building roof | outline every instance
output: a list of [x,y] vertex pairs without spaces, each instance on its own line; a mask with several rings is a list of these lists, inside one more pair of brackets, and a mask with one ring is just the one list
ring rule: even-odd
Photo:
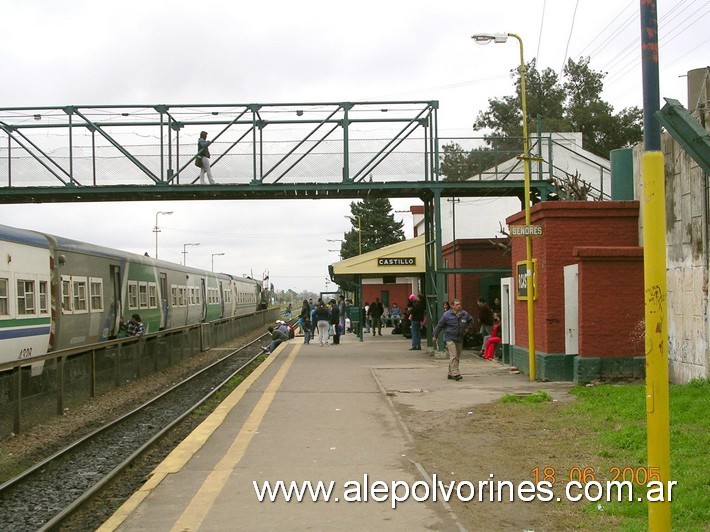
[[332,264],[330,268],[332,280],[339,284],[356,281],[357,276],[380,277],[387,275],[396,275],[400,276],[417,275],[424,273],[426,269],[425,258],[424,235],[400,242]]

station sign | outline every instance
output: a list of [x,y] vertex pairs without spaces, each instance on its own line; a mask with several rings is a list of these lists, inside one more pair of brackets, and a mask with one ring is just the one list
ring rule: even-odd
[[401,258],[378,258],[378,266],[416,266],[416,257],[403,257]]
[[543,230],[542,226],[538,225],[510,225],[509,228],[511,237],[543,236]]

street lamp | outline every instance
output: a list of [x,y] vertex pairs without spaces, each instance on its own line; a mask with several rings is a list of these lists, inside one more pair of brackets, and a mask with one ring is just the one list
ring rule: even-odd
[[156,217],[155,226],[153,232],[155,232],[155,258],[158,259],[158,234],[160,231],[158,224],[158,217],[160,214],[171,215],[173,214],[173,211],[158,211],[156,214],[155,219]]
[[183,255],[184,255],[183,260],[183,264],[185,267],[186,263],[186,261],[187,249],[186,251],[187,246],[198,246],[201,244],[197,243],[185,243],[184,246]]
[[359,251],[359,255],[363,254],[362,253],[362,245],[361,230],[362,232],[361,225],[361,216],[353,214],[354,215],[346,215],[344,216],[352,221],[352,218],[357,218],[358,224],[358,237]]
[[221,252],[223,253],[215,253],[211,254],[212,263],[212,267],[211,271],[214,272],[214,257],[217,256],[222,256],[226,253]]
[[[530,180],[531,176],[526,101],[525,66],[522,38],[515,33],[503,33],[487,34],[474,34],[472,38],[477,44],[502,43],[506,43],[509,36],[518,40],[520,52],[521,105],[522,109],[523,135],[524,189],[524,195],[525,225],[531,225],[530,213]],[[526,275],[527,297],[528,340],[529,358],[529,380],[534,381],[536,375],[535,358],[534,309],[533,264],[532,259],[532,239],[531,235],[525,235],[526,249]]]

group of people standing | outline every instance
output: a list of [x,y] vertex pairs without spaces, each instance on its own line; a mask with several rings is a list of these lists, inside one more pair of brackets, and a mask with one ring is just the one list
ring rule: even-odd
[[[321,298],[314,304],[312,300],[304,299],[298,318],[298,325],[303,333],[305,345],[317,337],[320,346],[335,345],[339,344],[341,334],[345,334],[347,310],[351,302],[342,295],[325,303]],[[396,329],[404,319],[408,322],[411,332],[411,351],[421,350],[422,326],[426,324],[426,305],[423,295],[411,294],[408,299],[407,306],[403,314],[395,302],[388,310],[377,297],[372,304],[367,303],[363,306],[365,332],[369,334],[371,329],[373,336],[382,335],[381,330],[386,317]],[[440,334],[444,333],[444,339],[449,358],[448,379],[458,381],[463,379],[459,369],[460,358],[466,337],[473,332],[474,320],[473,316],[463,309],[460,299],[454,299],[451,304],[444,302],[444,312],[433,330],[433,343],[437,343]],[[497,345],[500,341],[500,302],[497,297],[490,307],[482,297],[477,302],[479,309],[478,318],[482,343],[480,355],[487,359],[492,359]],[[279,319],[276,327],[269,327],[269,331],[272,335],[272,341],[267,350],[271,352],[282,342],[289,338],[289,326]]]
[[304,299],[298,319],[298,324],[304,335],[304,343],[309,344],[317,332],[317,338],[320,346],[335,345],[340,344],[340,336],[346,332],[345,322],[346,318],[348,303],[344,296],[339,295],[338,300],[332,299],[327,303],[320,298],[315,304],[310,300]]

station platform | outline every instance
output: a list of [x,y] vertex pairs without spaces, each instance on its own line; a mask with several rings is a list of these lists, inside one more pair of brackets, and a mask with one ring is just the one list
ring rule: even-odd
[[[320,346],[316,340],[305,346],[302,336],[281,344],[272,355],[220,404],[218,408],[156,468],[146,483],[101,526],[100,531],[150,531],[303,530],[465,530],[447,503],[415,500],[395,501],[392,492],[403,495],[407,487],[432,480],[424,468],[408,457],[413,440],[397,409],[412,408],[435,411],[490,402],[508,393],[538,389],[541,383],[530,383],[524,375],[512,375],[509,367],[480,359],[467,350],[461,360],[462,381],[447,380],[448,359],[430,350],[410,351],[410,341],[387,330],[380,336],[366,335],[363,342],[351,334],[342,336],[340,345]],[[306,487],[302,501],[286,500],[282,490],[272,502],[267,495],[261,503],[258,495],[268,480],[276,493],[278,480],[302,490],[308,480],[314,492],[320,480],[325,491],[333,483],[329,501],[322,490],[315,501]],[[569,383],[558,389],[567,393]]]

